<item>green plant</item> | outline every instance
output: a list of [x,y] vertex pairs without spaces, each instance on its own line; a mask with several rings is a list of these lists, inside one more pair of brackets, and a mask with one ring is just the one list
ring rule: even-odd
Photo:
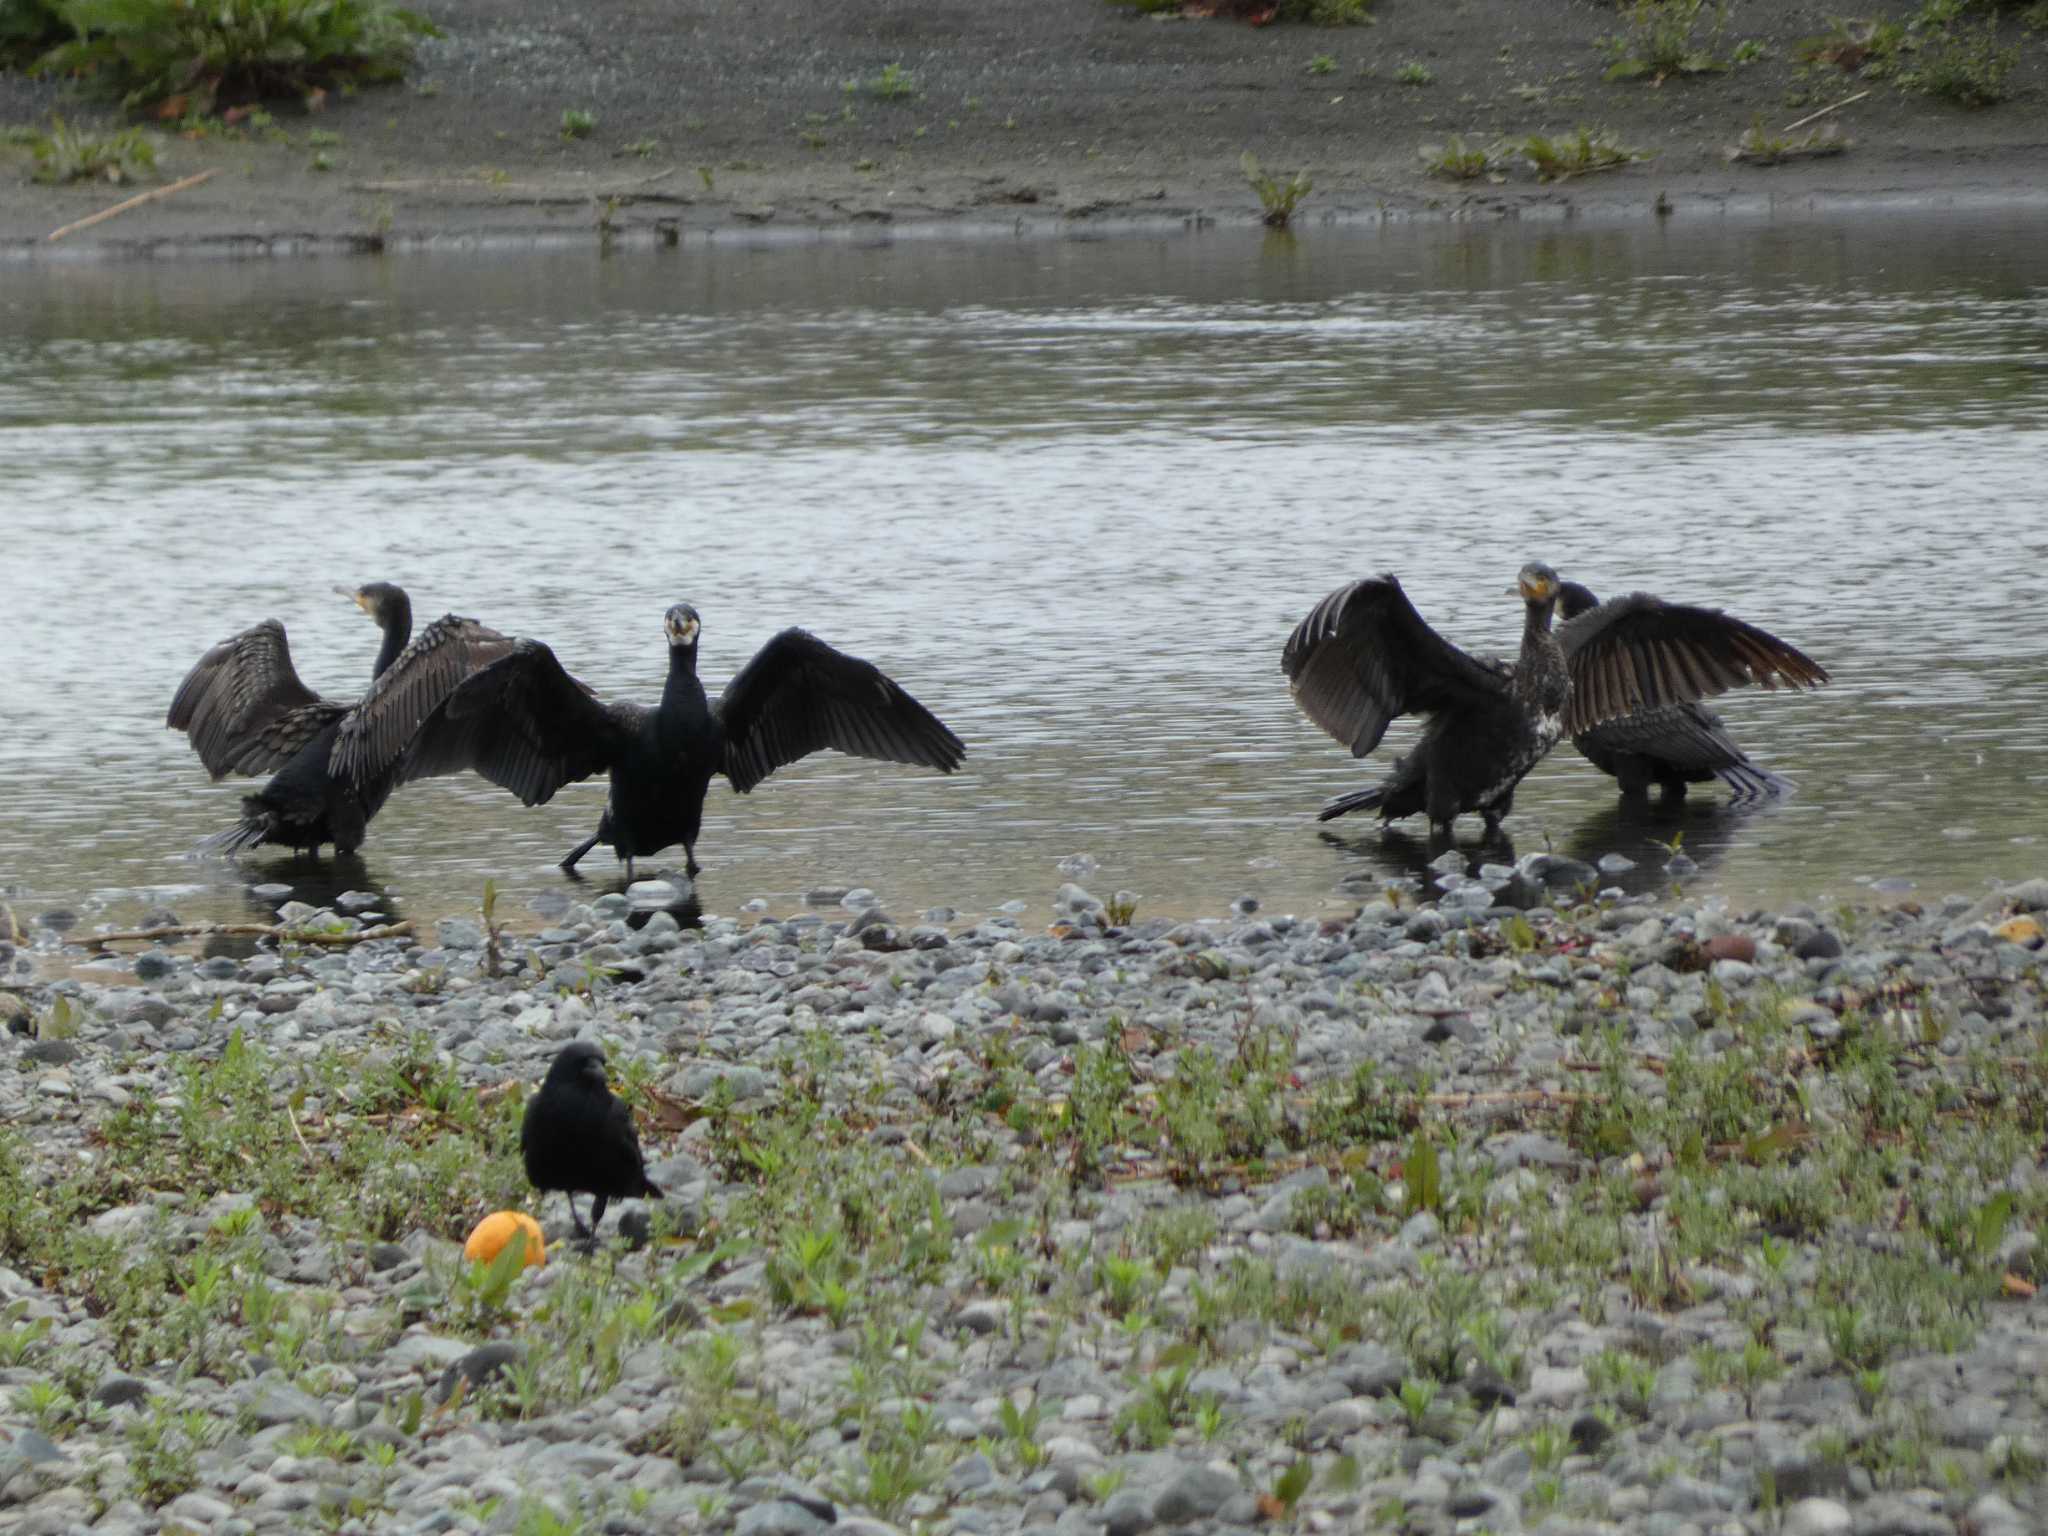
[[901,101],[913,99],[921,94],[915,76],[906,71],[897,63],[889,63],[876,75],[863,81],[848,80],[843,84],[846,95],[864,94],[876,100],[889,101]]
[[1369,25],[1376,19],[1369,13],[1374,0],[1280,0],[1275,15],[1275,20],[1322,26]]
[[[1627,7],[1628,33],[1599,39],[1597,46],[1611,58],[1604,77],[1611,81],[1646,78],[1657,84],[1665,79],[1723,70],[1728,66],[1715,53],[1726,22],[1726,0],[1716,0],[1710,11],[1706,0],[1635,0]],[[1704,12],[1710,18],[1704,40],[1698,34]]]
[[58,0],[0,0],[0,63],[9,62],[25,63],[66,35]]
[[1396,71],[1395,79],[1398,83],[1414,86],[1425,86],[1434,83],[1435,75],[1429,67],[1419,61],[1406,61]]
[[2007,79],[2019,60],[2019,46],[1998,47],[1996,17],[1987,17],[1979,28],[1957,22],[1935,31],[1920,53],[1916,66],[1900,75],[1901,85],[1969,109],[1997,104],[2011,95]]
[[1334,73],[1338,66],[1334,56],[1327,54],[1315,54],[1311,59],[1307,67],[1308,74],[1323,76]]
[[201,116],[226,103],[304,95],[336,86],[394,80],[403,76],[418,38],[440,34],[424,17],[381,0],[218,0],[202,7],[178,0],[60,0],[60,15],[75,37],[43,57],[42,70],[88,76],[133,109],[166,103]]
[[[154,147],[140,129],[131,128],[102,136],[88,134],[67,124],[62,117],[52,114],[50,130],[28,140],[36,163],[34,178],[43,183],[63,183],[87,179],[120,182],[132,179],[136,169],[152,169],[157,162]],[[55,1021],[41,1032],[61,1038],[63,1023]],[[68,1000],[60,997],[57,1002],[68,1007]]]
[[1821,124],[1796,137],[1766,130],[1760,115],[1727,152],[1729,159],[1757,165],[1771,165],[1795,158],[1825,156],[1843,153],[1852,143],[1834,123]]
[[1298,171],[1284,181],[1265,173],[1252,153],[1247,151],[1242,154],[1240,163],[1248,181],[1259,198],[1263,212],[1263,220],[1269,227],[1284,228],[1289,224],[1297,207],[1313,188],[1306,171]]
[[1489,149],[1468,146],[1460,135],[1453,134],[1443,145],[1423,145],[1418,151],[1428,173],[1456,180],[1471,180],[1486,174],[1493,167],[1493,152]]
[[586,109],[569,108],[562,111],[560,125],[560,137],[565,141],[578,140],[588,137],[595,129],[597,122],[595,114]]
[[1642,152],[1622,144],[1605,130],[1581,126],[1568,135],[1555,139],[1542,135],[1530,135],[1515,146],[1536,171],[1540,181],[1551,181],[1619,167],[1648,158]]
[[1397,1399],[1413,1430],[1419,1430],[1434,1405],[1439,1389],[1436,1381],[1426,1377],[1410,1377],[1403,1380],[1398,1390]]

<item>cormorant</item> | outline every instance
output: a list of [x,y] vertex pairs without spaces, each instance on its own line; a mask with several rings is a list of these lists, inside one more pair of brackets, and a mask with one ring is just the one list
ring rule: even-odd
[[1634,710],[1693,700],[1745,684],[1815,686],[1827,675],[1794,647],[1717,610],[1671,605],[1640,593],[1602,604],[1552,633],[1560,582],[1547,564],[1525,564],[1515,589],[1526,603],[1522,644],[1515,665],[1472,657],[1430,630],[1391,573],[1359,581],[1330,594],[1293,630],[1281,659],[1296,701],[1311,718],[1360,758],[1373,751],[1394,717],[1414,712],[1428,717],[1421,738],[1379,786],[1333,800],[1319,815],[1325,820],[1357,810],[1378,809],[1383,822],[1423,811],[1437,835],[1448,835],[1457,814],[1478,810],[1492,835],[1511,808],[1515,786],[1560,737]]
[[231,852],[265,842],[311,852],[330,841],[339,855],[353,852],[397,781],[391,771],[359,773],[349,757],[353,743],[395,741],[400,749],[414,724],[470,671],[510,650],[512,640],[470,619],[446,614],[411,639],[411,606],[407,594],[395,584],[375,582],[356,589],[337,587],[377,622],[385,634],[367,694],[352,704],[322,698],[304,685],[293,667],[283,623],[269,618],[209,649],[184,678],[167,713],[167,727],[185,731],[210,775],[273,773],[263,790],[243,798],[241,822],[206,841],[208,846]]
[[633,860],[681,842],[691,878],[701,870],[694,853],[710,778],[722,772],[737,792],[746,793],[776,769],[823,749],[953,771],[965,755],[962,742],[921,704],[870,663],[840,652],[802,629],[788,628],[771,638],[713,702],[695,671],[701,622],[694,607],[678,602],[663,617],[671,661],[659,706],[601,702],[564,670],[549,646],[529,638],[464,682],[418,727],[399,767],[399,782],[473,769],[532,805],[548,801],[563,784],[609,771],[610,795],[596,832],[561,861],[567,872],[598,842],[610,845],[632,879]]
[[[1719,776],[1731,789],[1734,802],[1780,794],[1792,787],[1787,780],[1755,764],[1727,733],[1720,718],[1693,701],[1641,708],[1572,735],[1574,747],[1600,770],[1616,778],[1623,796],[1642,796],[1654,784],[1670,799],[1684,798],[1689,783],[1707,783]],[[1558,602],[1559,617],[1567,622],[1598,606],[1599,599],[1583,584],[1567,581],[1560,584]],[[1816,667],[1820,679],[1828,674]]]
[[[592,1240],[610,1199],[660,1198],[663,1192],[647,1178],[641,1149],[629,1108],[609,1090],[601,1048],[588,1040],[568,1043],[553,1060],[541,1087],[525,1109],[521,1131],[522,1160],[528,1180],[539,1192],[564,1191],[577,1236]],[[593,1195],[592,1217],[587,1228],[573,1206],[577,1191]]]

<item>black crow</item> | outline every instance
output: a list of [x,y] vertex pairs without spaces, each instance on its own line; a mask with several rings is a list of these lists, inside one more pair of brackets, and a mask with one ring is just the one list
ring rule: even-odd
[[[604,1055],[595,1043],[579,1040],[566,1045],[556,1056],[539,1091],[525,1108],[520,1141],[528,1181],[543,1194],[556,1189],[565,1192],[576,1234],[593,1242],[609,1199],[660,1198],[662,1193],[647,1177],[637,1134],[628,1108],[607,1086]],[[574,1208],[574,1194],[585,1191],[593,1195],[591,1219],[587,1229]]]

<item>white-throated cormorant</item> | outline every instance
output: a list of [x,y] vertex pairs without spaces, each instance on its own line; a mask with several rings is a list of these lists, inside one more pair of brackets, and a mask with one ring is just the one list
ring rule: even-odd
[[294,670],[283,624],[273,617],[210,648],[185,676],[167,713],[167,726],[186,732],[210,775],[272,773],[264,789],[243,798],[241,822],[207,841],[210,846],[230,851],[265,843],[312,851],[331,841],[339,854],[353,852],[395,784],[389,763],[381,773],[361,773],[349,758],[349,744],[368,737],[404,743],[415,724],[471,670],[509,651],[512,640],[470,619],[447,614],[410,639],[412,615],[408,595],[396,585],[377,581],[359,588],[337,587],[375,620],[385,634],[368,692],[354,704],[328,700],[308,689]]
[[[1696,702],[1685,702],[1643,707],[1572,734],[1573,746],[1600,770],[1617,779],[1623,795],[1643,795],[1654,785],[1670,798],[1683,798],[1689,784],[1724,780],[1736,801],[1779,795],[1792,787],[1784,778],[1755,764],[1727,732],[1721,719]],[[1600,600],[1581,583],[1567,581],[1560,584],[1558,606],[1560,618],[1567,622],[1597,607]],[[1824,681],[1828,675],[1816,665],[1818,677]]]
[[1548,565],[1524,565],[1516,589],[1526,605],[1521,649],[1514,665],[1471,657],[1430,630],[1391,574],[1355,582],[1327,596],[1290,635],[1281,658],[1295,699],[1307,715],[1360,758],[1374,749],[1395,717],[1412,713],[1427,716],[1421,739],[1378,786],[1331,801],[1320,819],[1373,808],[1387,821],[1422,811],[1437,834],[1447,835],[1457,814],[1477,810],[1492,834],[1510,809],[1515,786],[1560,737],[1635,710],[1690,701],[1748,684],[1815,686],[1827,675],[1790,645],[1716,610],[1667,604],[1640,593],[1599,605],[1552,633],[1560,582]]
[[655,707],[600,701],[566,672],[548,646],[530,638],[467,680],[426,718],[404,753],[399,781],[473,769],[530,805],[548,801],[562,785],[608,771],[611,789],[597,831],[561,862],[568,872],[597,843],[609,844],[631,874],[634,860],[681,842],[692,878],[700,869],[694,853],[709,782],[718,773],[744,794],[777,768],[824,749],[953,771],[965,755],[962,743],[941,721],[872,664],[838,651],[802,629],[788,628],[771,638],[713,702],[696,671],[700,619],[694,607],[679,602],[664,614],[671,661],[661,702]]

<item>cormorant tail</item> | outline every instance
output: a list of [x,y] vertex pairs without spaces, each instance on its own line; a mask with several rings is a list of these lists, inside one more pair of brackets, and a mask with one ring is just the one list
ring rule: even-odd
[[1327,821],[1357,811],[1379,808],[1383,803],[1386,795],[1386,786],[1382,785],[1336,798],[1325,806],[1318,814],[1318,820]]
[[1716,774],[1729,786],[1735,801],[1763,798],[1771,798],[1792,793],[1796,787],[1791,781],[1749,762],[1746,761],[1715,769]]

